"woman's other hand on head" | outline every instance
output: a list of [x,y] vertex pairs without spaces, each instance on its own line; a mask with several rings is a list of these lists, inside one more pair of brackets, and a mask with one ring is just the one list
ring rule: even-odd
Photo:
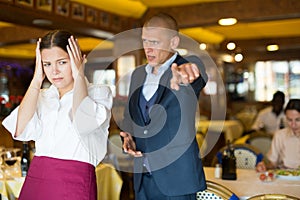
[[69,44],[67,47],[67,49],[70,59],[72,71],[72,73],[74,80],[77,78],[78,73],[82,72],[83,74],[84,70],[84,66],[86,58],[86,57],[84,54],[82,57],[82,55],[79,44],[78,45],[78,40],[71,36],[68,40]]

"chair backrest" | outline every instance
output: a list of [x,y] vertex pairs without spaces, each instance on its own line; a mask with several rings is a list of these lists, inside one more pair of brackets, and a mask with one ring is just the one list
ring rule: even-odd
[[111,162],[118,170],[123,171],[131,172],[133,167],[133,157],[128,154],[125,154],[122,149],[122,142],[121,138],[119,134],[113,134],[109,136],[108,141],[108,158],[113,161]]
[[119,134],[113,134],[109,136],[108,141],[108,152],[111,153],[115,154],[118,157],[123,157],[124,155],[123,151],[122,150],[122,142],[121,138]]
[[299,198],[298,197],[294,197],[289,195],[281,194],[262,194],[258,195],[248,198],[248,200],[299,200]]
[[272,135],[269,134],[261,131],[257,131],[250,134],[248,140],[247,138],[246,143],[251,145],[255,147],[260,150],[263,155],[266,155],[270,148],[272,141]]
[[[257,163],[263,160],[263,154],[256,148],[248,144],[233,144],[234,149],[234,154],[236,158],[236,167],[240,169],[255,169]],[[218,151],[216,156],[215,157],[212,162],[212,166],[215,166],[216,163],[222,163],[222,155],[227,146],[224,146]]]
[[207,187],[207,189],[203,191],[197,192],[196,197],[197,200],[203,200],[207,199],[212,200],[235,200],[239,199],[231,190],[224,186],[215,182],[211,181],[206,181]]
[[244,132],[250,131],[253,123],[257,115],[256,108],[251,106],[250,111],[249,109],[245,109],[241,111],[235,115],[236,119],[240,121],[244,128]]

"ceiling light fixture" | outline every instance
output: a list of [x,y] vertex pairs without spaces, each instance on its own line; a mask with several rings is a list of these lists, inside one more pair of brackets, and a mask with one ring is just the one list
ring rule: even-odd
[[229,63],[233,63],[234,61],[234,59],[232,55],[228,54],[221,54],[221,59],[225,62]]
[[227,45],[227,49],[230,50],[234,50],[236,48],[236,44],[233,42],[229,42]]
[[235,18],[223,18],[218,21],[219,25],[226,26],[233,25],[237,23],[237,19]]
[[236,62],[241,62],[243,59],[243,55],[241,53],[237,53],[239,54],[236,54],[234,58]]
[[276,44],[271,44],[273,45],[269,45],[266,47],[267,51],[277,51],[279,48],[280,47]]
[[32,24],[42,26],[48,26],[53,24],[54,23],[50,20],[44,19],[34,19],[32,22]]
[[207,46],[205,43],[201,43],[199,46],[200,50],[206,50]]

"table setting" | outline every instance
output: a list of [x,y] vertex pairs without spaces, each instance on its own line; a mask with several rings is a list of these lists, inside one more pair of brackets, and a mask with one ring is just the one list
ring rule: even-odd
[[196,122],[196,126],[197,132],[200,132],[204,134],[208,132],[209,130],[212,131],[222,133],[224,134],[225,141],[231,141],[231,142],[242,136],[243,132],[243,125],[237,120],[199,120]]
[[20,153],[20,149],[18,148],[7,148],[1,147],[0,150],[0,192],[2,199],[3,200],[8,200],[6,199],[12,200],[16,199],[19,195],[22,186],[25,179],[24,177],[21,177],[21,172],[20,159],[21,161]]
[[300,198],[300,175],[286,175],[280,174],[279,170],[271,170],[267,172],[262,173],[258,172],[254,169],[237,169],[237,180],[224,180],[221,178],[215,177],[215,167],[204,167],[205,175],[207,180],[213,181],[223,185],[234,192],[240,199],[247,199],[253,196],[260,194],[283,194],[292,196]]

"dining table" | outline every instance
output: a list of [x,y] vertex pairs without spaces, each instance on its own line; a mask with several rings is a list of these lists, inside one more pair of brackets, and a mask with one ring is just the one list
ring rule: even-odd
[[[97,190],[97,199],[100,200],[119,200],[120,198],[121,190],[123,182],[123,181],[119,173],[113,166],[113,165],[106,163],[101,163],[96,167],[95,172],[96,172]],[[9,179],[3,178],[0,179],[0,192],[2,200],[15,200],[19,198],[19,195],[23,184],[26,177],[22,177],[18,176],[19,177],[14,177]]]
[[205,177],[206,175],[206,180],[212,181],[222,185],[228,188],[242,200],[247,199],[252,196],[263,194],[283,194],[292,196],[300,198],[300,178],[294,177],[289,177],[291,178],[286,177],[282,178],[276,177],[271,181],[267,182],[261,181],[259,177],[261,173],[257,172],[253,169],[237,169],[237,180],[224,180],[220,178],[215,177],[215,167],[204,167]]
[[225,141],[229,141],[232,142],[242,136],[244,129],[243,131],[243,126],[240,121],[236,120],[199,120],[196,122],[196,126],[197,132],[206,133],[209,131],[218,132],[221,134],[224,134]]

